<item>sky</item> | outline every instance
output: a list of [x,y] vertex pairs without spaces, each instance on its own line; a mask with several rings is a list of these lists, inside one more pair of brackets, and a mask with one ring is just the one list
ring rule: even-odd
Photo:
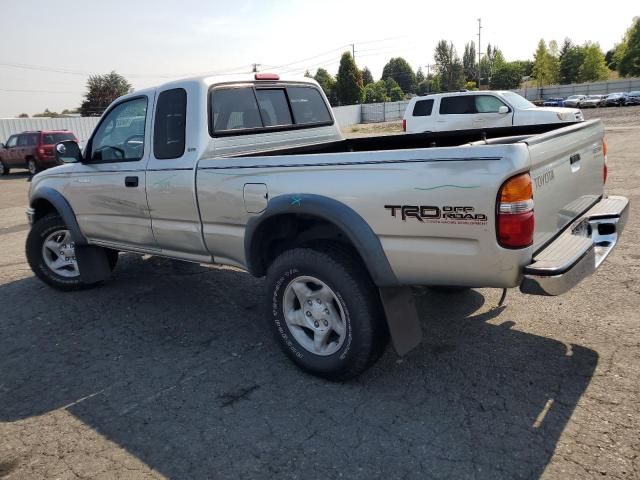
[[402,56],[416,69],[433,63],[433,49],[440,38],[453,41],[461,57],[466,42],[477,41],[478,18],[482,19],[482,51],[488,43],[499,46],[507,60],[531,59],[540,38],[561,42],[568,35],[576,44],[594,40],[606,51],[619,41],[640,11],[633,11],[629,0],[612,0],[596,12],[584,2],[551,0],[537,0],[533,2],[482,1],[430,2],[416,0],[388,1],[325,0],[321,2],[297,0],[242,0],[228,1],[206,0],[110,0],[106,1],[86,0],[0,0],[3,21],[0,36],[0,117],[12,117],[24,112],[30,115],[48,109],[54,111],[79,107],[82,100],[88,75],[107,73],[113,70],[125,76],[135,89],[158,85],[173,79],[209,73],[249,72],[253,63],[261,64],[260,70],[298,76],[321,67],[335,75],[341,53],[355,44],[355,57],[359,68],[368,66],[377,81],[385,63],[392,57]]

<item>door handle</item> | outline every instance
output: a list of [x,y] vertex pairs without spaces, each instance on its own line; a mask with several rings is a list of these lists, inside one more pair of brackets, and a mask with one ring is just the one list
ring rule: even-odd
[[128,187],[138,187],[139,183],[139,180],[137,176],[129,176],[125,177],[125,186]]

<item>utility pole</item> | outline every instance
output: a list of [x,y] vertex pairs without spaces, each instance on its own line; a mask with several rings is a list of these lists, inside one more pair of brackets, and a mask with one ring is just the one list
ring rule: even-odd
[[478,24],[478,64],[477,79],[477,83],[478,89],[480,89],[481,75],[481,67],[480,69],[481,61],[481,28],[482,30],[481,22],[481,18],[477,18]]
[[352,43],[351,45],[352,47],[352,52],[354,63],[355,61],[355,44]]
[[252,72],[254,72],[254,73],[258,72],[258,67],[262,66],[260,65],[262,64],[255,63],[253,64],[252,65]]
[[426,93],[430,93],[431,89],[431,81],[429,77],[430,77],[430,70],[432,65],[430,64],[425,65],[425,66],[427,69],[427,74],[426,78],[428,87],[428,92]]

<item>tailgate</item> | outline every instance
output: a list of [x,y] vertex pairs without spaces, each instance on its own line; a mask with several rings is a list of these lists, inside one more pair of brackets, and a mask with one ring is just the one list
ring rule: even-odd
[[589,209],[603,194],[604,152],[603,146],[604,128],[599,120],[591,120],[532,137],[526,142],[529,147],[535,207],[535,223],[534,248],[537,250],[555,237],[566,225]]

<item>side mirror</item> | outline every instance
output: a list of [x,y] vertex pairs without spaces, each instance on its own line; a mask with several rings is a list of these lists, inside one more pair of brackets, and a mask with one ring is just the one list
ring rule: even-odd
[[55,149],[56,158],[58,162],[65,163],[76,163],[82,161],[82,153],[79,146],[75,141],[71,140],[66,140],[56,144]]
[[504,106],[500,106],[498,112],[500,114],[505,114],[509,112],[509,108],[508,107],[503,105]]

